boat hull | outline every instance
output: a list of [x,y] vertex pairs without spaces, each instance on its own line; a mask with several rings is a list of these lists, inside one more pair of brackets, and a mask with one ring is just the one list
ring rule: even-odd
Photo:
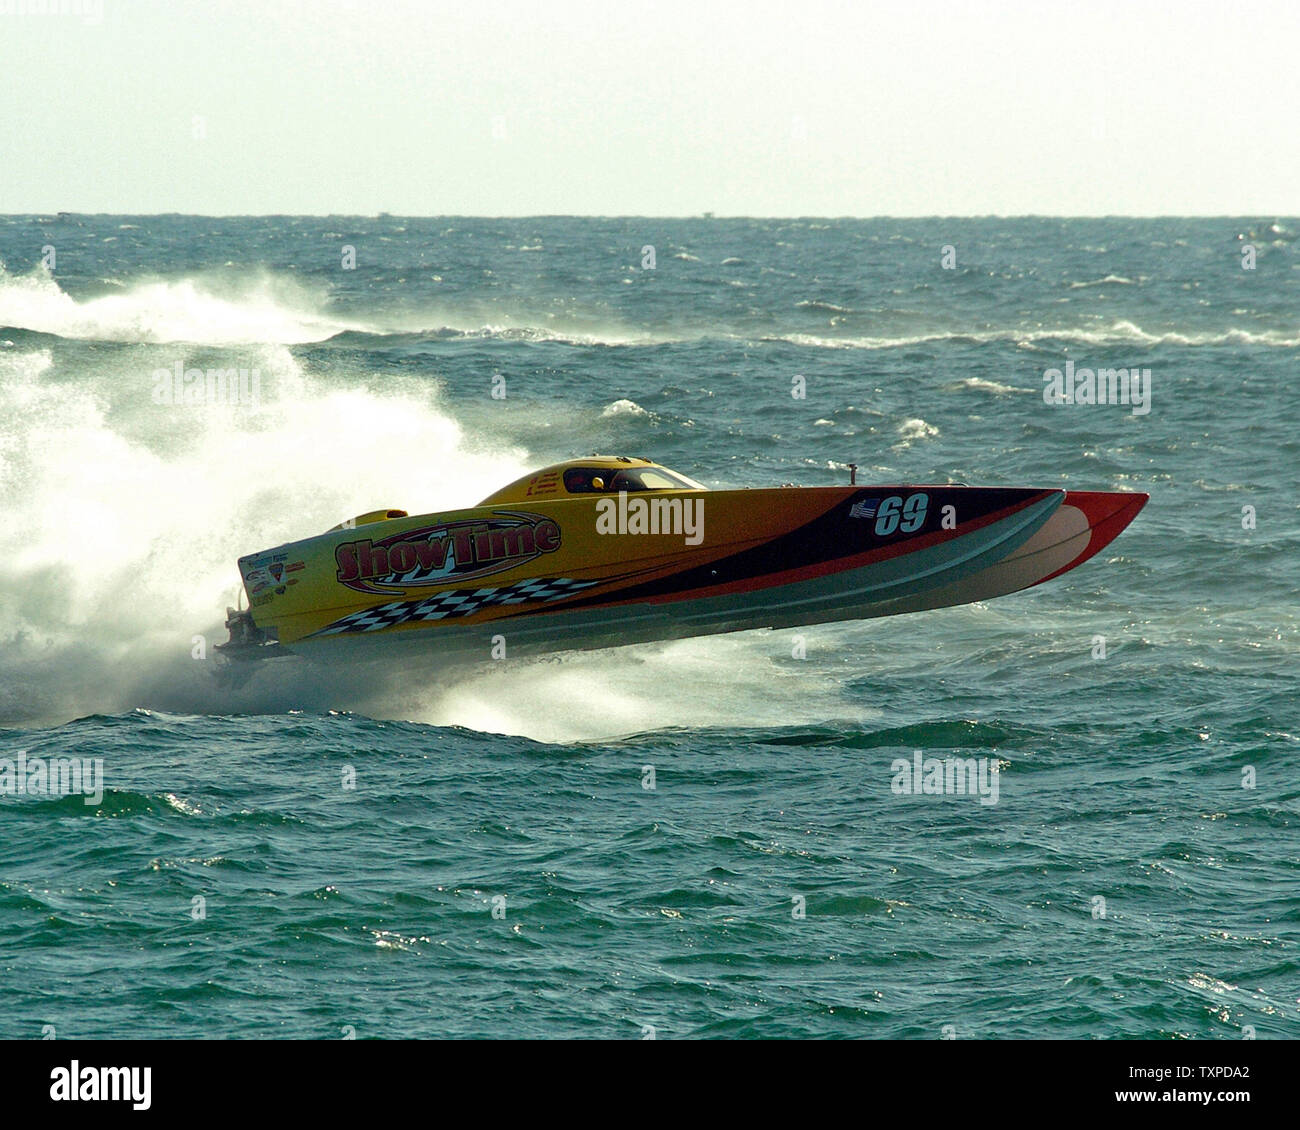
[[1097,550],[1095,528],[1122,529],[1145,500],[1143,495],[1087,495],[1089,509],[1070,504],[1063,490],[893,485],[643,494],[538,501],[379,521],[295,542],[240,560],[257,631],[287,650],[313,657],[352,657],[379,650],[419,648],[458,659],[605,647],[706,634],[874,617],[977,600],[1033,585],[1078,563]]
[[1037,532],[1004,558],[975,573],[955,579],[951,583],[884,603],[876,615],[893,615],[986,600],[1033,587],[1073,569],[1101,551],[1131,523],[1150,497],[1142,493],[1069,491],[1059,508]]

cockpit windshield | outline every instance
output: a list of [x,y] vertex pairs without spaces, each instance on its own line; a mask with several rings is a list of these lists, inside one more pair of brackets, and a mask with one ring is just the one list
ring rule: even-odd
[[703,490],[707,489],[697,482],[665,468],[656,466],[623,469],[571,468],[564,473],[564,488],[570,493],[607,492],[611,493],[664,490]]

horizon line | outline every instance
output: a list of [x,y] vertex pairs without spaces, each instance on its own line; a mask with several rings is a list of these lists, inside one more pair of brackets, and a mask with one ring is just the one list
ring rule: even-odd
[[185,212],[89,211],[60,209],[35,212],[0,212],[6,218],[52,218],[110,216],[196,218],[203,219],[268,218],[427,219],[521,220],[578,219],[611,220],[908,220],[1037,219],[1060,220],[1145,219],[1240,219],[1249,217],[1300,220],[1300,213],[1253,211],[1234,213],[1211,212],[1203,213],[1058,213],[1036,212],[1014,213],[952,213],[802,214],[721,214],[710,212],[660,214],[654,213],[415,213],[387,212]]

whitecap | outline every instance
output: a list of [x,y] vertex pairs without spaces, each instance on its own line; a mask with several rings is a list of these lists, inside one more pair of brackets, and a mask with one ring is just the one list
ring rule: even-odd
[[651,415],[648,411],[629,399],[620,399],[606,406],[602,411],[602,418],[627,417],[645,417]]

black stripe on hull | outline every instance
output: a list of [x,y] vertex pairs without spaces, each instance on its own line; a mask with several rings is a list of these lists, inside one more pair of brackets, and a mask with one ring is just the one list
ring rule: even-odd
[[[597,593],[562,604],[565,610],[610,603],[678,595],[693,590],[750,581],[767,575],[832,563],[942,531],[942,516],[947,505],[955,508],[957,528],[947,533],[960,537],[962,525],[1001,516],[1045,497],[1052,491],[1020,488],[918,487],[887,486],[861,489],[840,499],[821,515],[793,531],[760,545],[662,578],[601,594]],[[854,504],[891,495],[907,496],[921,492],[930,496],[924,524],[914,532],[875,536],[875,519],[849,516]]]

